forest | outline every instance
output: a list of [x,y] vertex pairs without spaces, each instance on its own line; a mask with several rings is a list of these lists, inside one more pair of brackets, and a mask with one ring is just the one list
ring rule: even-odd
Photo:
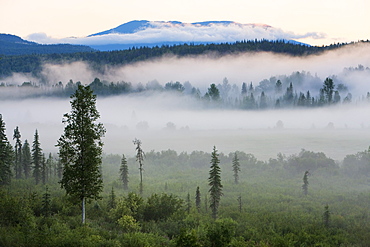
[[34,77],[42,79],[42,65],[46,63],[57,64],[68,62],[82,61],[86,62],[96,71],[103,72],[106,66],[112,66],[125,65],[161,57],[165,55],[172,55],[182,57],[211,54],[209,55],[221,56],[246,52],[254,53],[255,52],[270,52],[295,56],[300,56],[317,55],[329,50],[333,50],[341,47],[354,45],[364,43],[369,43],[369,41],[361,41],[353,43],[334,44],[320,47],[301,44],[292,44],[284,41],[252,40],[240,41],[233,43],[211,44],[203,44],[197,45],[193,44],[173,45],[174,46],[165,45],[158,47],[133,47],[127,50],[123,50],[103,52],[98,51],[66,53],[60,54],[56,53],[50,54],[30,54],[6,56],[7,55],[0,55],[0,79],[3,79],[15,73],[31,73]]
[[[68,138],[82,134],[95,140],[104,135],[104,126],[91,123],[94,135],[76,127],[82,116],[78,114],[78,109],[91,108],[91,120],[98,120],[99,114],[92,103],[96,98],[88,92],[78,97],[80,88],[90,88],[79,85],[72,97],[90,99],[79,104],[72,98],[71,102],[72,112],[64,115],[65,130],[60,139],[54,141],[60,149],[58,153],[44,153],[42,142],[39,135],[43,130],[35,129],[33,141],[23,140],[21,130],[16,126],[6,126],[6,116],[0,115],[0,246],[367,246],[370,240],[369,198],[370,150],[360,150],[355,154],[347,154],[343,160],[334,160],[323,153],[302,149],[299,153],[287,156],[281,152],[266,161],[259,160],[247,150],[238,150],[228,153],[218,152],[217,146],[209,147],[209,151],[177,152],[171,149],[159,151],[145,149],[145,138],[131,140],[135,156],[124,155],[129,150],[122,150],[121,154],[100,153],[102,142],[98,141],[96,145],[88,146],[88,160],[98,165],[89,178],[95,177],[92,181],[97,190],[86,200],[86,218],[81,224],[81,204],[73,186],[77,172],[72,172],[68,169],[76,169],[69,162],[77,155],[75,146],[79,139]],[[14,128],[13,136],[7,137],[5,128]],[[82,144],[91,145],[86,139]]]
[[[335,76],[332,78],[327,77],[324,81],[308,72],[304,71],[300,72],[296,71],[289,75],[274,76],[268,79],[264,79],[254,86],[252,82],[248,83],[244,82],[239,86],[235,84],[231,84],[226,77],[222,79],[222,83],[216,85],[215,83],[210,84],[205,93],[202,93],[200,89],[195,87],[188,81],[182,83],[178,81],[174,82],[168,82],[162,86],[158,81],[154,80],[145,84],[132,85],[132,83],[123,81],[119,82],[111,82],[95,78],[92,82],[88,84],[93,90],[95,94],[101,97],[118,96],[126,97],[128,95],[136,96],[148,94],[161,93],[173,94],[178,97],[190,97],[201,108],[207,109],[211,108],[230,109],[257,110],[295,108],[308,108],[323,107],[331,105],[348,104],[353,101],[356,103],[369,101],[370,97],[370,92],[362,92],[364,95],[357,95],[355,99],[348,88],[340,79]],[[68,98],[82,82],[70,80],[65,84],[61,81],[53,85],[47,85],[37,84],[30,82],[24,82],[18,86],[10,84],[0,83],[0,93],[3,100],[15,97],[21,99],[27,98],[54,97]],[[346,74],[357,73],[362,73],[365,77],[370,73],[370,69],[359,64],[356,68],[345,68]]]

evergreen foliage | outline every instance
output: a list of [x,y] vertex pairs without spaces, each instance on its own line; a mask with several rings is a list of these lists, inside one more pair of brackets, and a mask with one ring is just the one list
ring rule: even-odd
[[143,192],[143,162],[145,155],[141,147],[141,140],[135,138],[133,141],[134,145],[136,145],[136,160],[139,164],[140,180],[140,182],[139,189],[141,195]]
[[82,223],[85,223],[85,199],[98,199],[103,186],[101,170],[101,158],[103,142],[101,140],[105,133],[105,129],[101,123],[96,123],[100,116],[99,112],[96,108],[96,97],[89,86],[85,86],[79,85],[77,90],[71,97],[71,112],[64,114],[63,124],[66,124],[63,134],[58,141],[59,152],[60,160],[63,166],[63,176],[60,182],[61,187],[65,189],[67,194],[76,198],[82,201]]
[[22,176],[23,169],[22,164],[22,150],[21,135],[18,126],[14,129],[13,140],[15,140],[14,152],[15,154],[15,177],[16,179],[20,179]]
[[[159,57],[170,54],[180,57],[213,53],[219,56],[249,52],[261,52],[259,51],[271,52],[296,56],[304,56],[323,53],[324,51],[336,49],[343,46],[357,45],[353,43],[347,44],[334,44],[321,47],[287,43],[282,40],[273,41],[265,40],[250,40],[231,43],[197,45],[191,44],[176,45],[170,46],[166,45],[151,48],[147,47],[134,48],[126,50],[103,52],[98,51],[94,52],[79,52],[59,54],[32,54],[24,55],[2,56],[0,60],[0,78],[10,77],[13,72],[26,73],[32,73],[32,76],[41,77],[42,65],[44,63],[59,64],[63,62],[85,61],[89,63],[91,67],[100,72],[106,65],[124,65],[145,60]],[[360,41],[356,43],[367,43],[370,41]],[[87,47],[81,46],[74,46],[79,49]],[[67,48],[73,48],[70,44]],[[49,46],[43,46],[45,49]]]
[[22,147],[22,166],[24,174],[26,179],[30,177],[31,174],[32,158],[30,146],[27,139],[26,139]]
[[210,202],[209,208],[210,207],[212,211],[212,216],[215,220],[217,218],[218,210],[219,205],[222,194],[223,196],[222,190],[223,186],[221,182],[221,170],[219,166],[220,161],[218,155],[216,148],[214,145],[213,151],[211,155],[211,164],[209,174],[208,183],[210,187],[209,191],[210,195],[209,203]]
[[42,178],[42,165],[43,157],[41,145],[39,140],[39,136],[37,128],[34,135],[34,139],[32,148],[32,152],[31,157],[32,155],[33,172],[33,176],[36,184],[40,184],[39,183]]
[[330,223],[330,213],[331,215],[328,204],[327,203],[325,207],[324,210],[325,208],[323,215],[323,222],[325,227],[328,228]]
[[197,187],[195,197],[195,204],[198,212],[200,212],[201,204],[201,195],[200,190],[198,185]]
[[123,154],[122,156],[120,170],[120,178],[123,184],[123,186],[124,190],[128,190],[128,184],[129,180],[128,175],[129,174],[128,169],[127,161],[125,155]]
[[51,197],[48,186],[46,186],[45,191],[45,192],[42,197],[42,215],[45,217],[50,217],[51,215]]
[[235,153],[232,161],[232,165],[234,180],[235,184],[238,184],[239,180],[240,164],[239,159],[237,155],[237,153]]
[[308,193],[308,184],[309,186],[308,178],[309,172],[307,171],[305,171],[303,179],[303,183],[302,187],[304,195],[307,195]]
[[2,114],[0,114],[0,185],[9,185],[11,181],[12,173],[11,168],[12,170],[12,165],[14,164],[13,157],[14,153],[12,147],[9,142],[7,138],[6,133],[5,123],[2,117]]

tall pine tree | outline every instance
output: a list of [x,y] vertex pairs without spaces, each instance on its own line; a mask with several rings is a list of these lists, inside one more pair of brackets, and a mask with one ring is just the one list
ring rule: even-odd
[[61,187],[65,189],[67,194],[80,201],[82,206],[82,223],[85,224],[85,204],[87,199],[98,199],[103,186],[101,169],[102,157],[101,159],[103,143],[101,140],[105,133],[105,127],[100,123],[96,123],[100,116],[99,112],[96,108],[96,98],[89,86],[78,85],[78,89],[71,96],[71,112],[64,114],[63,122],[65,125],[64,132],[58,141],[59,153],[60,160],[63,166],[63,176],[60,182]]
[[211,155],[211,163],[208,182],[209,182],[210,189],[209,190],[210,196],[209,200],[212,213],[212,217],[215,219],[217,218],[218,210],[219,205],[222,194],[223,196],[222,190],[223,186],[221,183],[221,170],[219,164],[220,162],[217,151],[215,146],[214,145],[213,151]]
[[124,190],[128,190],[128,181],[129,183],[128,174],[128,170],[127,161],[125,155],[123,154],[122,156],[120,170],[120,178],[123,184],[123,186]]
[[26,139],[22,147],[22,166],[24,174],[26,179],[30,177],[31,173],[32,157],[31,152],[30,145]]
[[11,168],[13,164],[13,149],[7,138],[6,133],[5,123],[2,118],[2,114],[0,114],[0,185],[8,185],[10,184],[12,175]]
[[133,142],[136,147],[136,153],[137,151],[136,158],[136,162],[137,160],[139,164],[140,178],[140,186],[139,190],[141,195],[143,192],[143,162],[145,155],[141,147],[141,140],[135,138]]
[[235,151],[234,156],[232,162],[232,166],[234,174],[233,177],[234,175],[234,180],[235,184],[238,184],[239,180],[239,174],[240,168],[239,157],[238,159],[237,154]]
[[35,133],[34,138],[32,149],[32,156],[33,172],[33,176],[35,180],[36,184],[40,184],[39,183],[41,179],[42,161],[42,151],[41,146],[39,141],[39,137],[37,129],[36,129]]
[[14,152],[15,156],[15,177],[16,179],[20,179],[22,176],[22,169],[23,171],[22,164],[22,144],[20,138],[21,138],[21,134],[19,130],[18,126],[14,129],[13,140],[15,140]]
[[201,204],[201,195],[200,190],[198,185],[197,187],[195,197],[195,204],[198,212],[200,212]]

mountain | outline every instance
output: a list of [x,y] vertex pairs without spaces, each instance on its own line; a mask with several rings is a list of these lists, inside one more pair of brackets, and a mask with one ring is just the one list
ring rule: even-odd
[[9,34],[0,34],[0,55],[16,55],[39,54],[55,54],[81,52],[90,52],[95,50],[93,48],[83,45],[59,44],[48,45],[44,45],[33,42],[27,41],[17,36]]
[[177,21],[158,21],[136,20],[125,23],[114,28],[89,35],[85,40],[85,43],[93,48],[101,51],[118,50],[123,50],[135,47],[153,47],[165,45],[198,44],[209,44],[232,43],[237,41],[261,39],[272,40],[279,40],[294,44],[308,45],[296,41],[290,38],[288,34],[283,32],[279,29],[270,26],[265,24],[243,24],[230,21],[211,21],[188,23],[184,23]]

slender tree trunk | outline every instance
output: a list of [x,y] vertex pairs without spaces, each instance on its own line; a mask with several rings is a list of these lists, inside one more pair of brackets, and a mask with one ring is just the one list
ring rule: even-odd
[[82,200],[82,224],[85,224],[85,197],[83,197]]
[[143,193],[143,179],[142,172],[143,170],[141,162],[140,163],[140,169],[139,167],[140,171],[140,186],[139,191],[142,196]]

